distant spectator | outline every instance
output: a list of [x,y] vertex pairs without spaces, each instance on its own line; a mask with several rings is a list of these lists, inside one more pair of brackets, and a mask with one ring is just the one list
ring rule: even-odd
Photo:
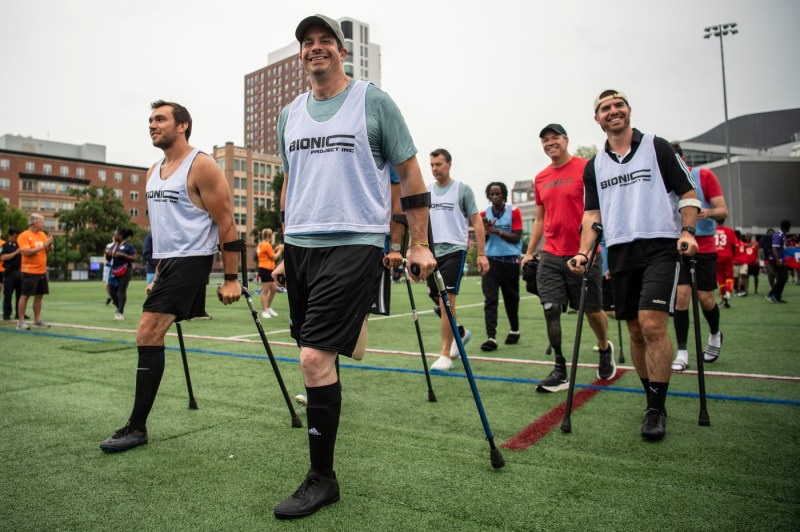
[[[47,252],[53,250],[53,239],[44,232],[44,216],[34,213],[29,216],[29,228],[20,234],[17,241],[22,254],[21,266],[22,278],[22,287],[18,310],[18,318],[17,329],[24,330],[30,329],[31,325],[35,327],[50,327],[41,318],[43,296],[49,293],[49,287],[46,274],[47,260]],[[33,308],[34,312],[34,322],[30,325],[25,322],[25,315],[29,296],[34,296]]]
[[142,254],[146,269],[146,283],[148,287],[153,282],[155,278],[156,266],[158,261],[153,258],[153,250],[152,233],[148,232],[144,238]]
[[785,260],[785,253],[787,241],[787,233],[789,232],[791,225],[789,220],[782,220],[780,226],[780,230],[775,232],[772,236],[771,261],[775,274],[775,283],[766,298],[773,303],[787,303],[782,298],[783,291],[788,278],[788,267]]
[[114,238],[115,244],[111,251],[112,264],[111,265],[111,275],[117,283],[110,282],[110,294],[116,305],[116,309],[114,320],[120,321],[124,320],[124,312],[127,299],[127,289],[132,275],[133,265],[135,258],[135,249],[127,240],[132,234],[131,229],[118,229],[114,234]]
[[3,261],[5,268],[3,279],[3,321],[11,321],[12,300],[13,294],[16,294],[15,303],[13,307],[15,315],[14,319],[18,319],[17,310],[19,305],[21,286],[21,253],[18,246],[19,229],[11,227],[8,232],[8,241],[3,243],[0,249],[0,260]]

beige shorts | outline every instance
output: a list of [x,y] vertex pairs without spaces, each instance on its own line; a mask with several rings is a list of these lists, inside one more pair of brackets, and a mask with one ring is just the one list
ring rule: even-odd
[[748,274],[748,265],[746,264],[735,264],[733,269],[734,273],[734,277],[744,276]]

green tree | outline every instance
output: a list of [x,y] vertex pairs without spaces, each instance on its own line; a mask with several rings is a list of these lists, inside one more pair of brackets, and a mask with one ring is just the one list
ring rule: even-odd
[[270,209],[260,206],[256,207],[254,214],[254,227],[251,234],[257,239],[264,228],[271,228],[276,234],[279,241],[282,237],[281,230],[280,205],[280,201],[284,177],[283,173],[279,171],[273,178],[272,183],[273,201]]
[[2,236],[7,237],[9,227],[14,227],[22,231],[28,228],[27,216],[25,212],[15,207],[7,205],[6,202],[0,199],[0,227],[2,230]]
[[598,153],[598,149],[596,145],[590,146],[580,146],[576,149],[575,154],[577,156],[586,159],[590,159]]
[[[65,230],[66,245],[71,251],[66,254],[69,262],[87,262],[90,256],[102,254],[106,244],[110,242],[114,231],[118,228],[129,228],[133,230],[140,247],[143,231],[133,224],[120,199],[116,197],[112,189],[106,186],[100,188],[91,185],[83,189],[74,188],[70,190],[70,195],[78,200],[73,209],[56,211],[55,215],[63,225]],[[135,242],[132,237],[131,243]],[[136,248],[141,251],[141,247]]]

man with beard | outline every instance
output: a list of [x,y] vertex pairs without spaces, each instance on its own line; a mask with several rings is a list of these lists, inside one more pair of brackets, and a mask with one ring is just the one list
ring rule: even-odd
[[[156,396],[164,370],[165,358],[164,336],[172,323],[205,315],[205,290],[213,260],[220,243],[236,242],[238,237],[234,221],[231,194],[223,174],[214,160],[188,144],[192,128],[192,119],[187,109],[179,104],[160,100],[151,104],[149,130],[153,145],[163,150],[165,156],[148,170],[146,190],[151,229],[153,236],[153,258],[159,260],[155,279],[146,289],[148,293],[137,332],[138,359],[133,410],[126,424],[99,445],[104,452],[125,451],[148,442],[146,422]],[[239,251],[226,251],[223,245],[224,284],[217,290],[223,304],[233,303],[241,297],[241,287],[238,282]]]
[[625,94],[617,90],[605,90],[594,101],[595,120],[608,137],[604,149],[587,163],[584,172],[585,203],[579,251],[568,264],[575,273],[583,273],[596,235],[593,224],[603,222],[617,318],[626,320],[631,339],[631,352],[634,364],[647,396],[647,409],[640,432],[648,440],[660,440],[665,434],[666,412],[665,401],[671,374],[672,349],[667,330],[679,269],[680,254],[691,256],[698,251],[694,236],[696,220],[701,207],[689,172],[668,141],[651,134],[645,134],[630,126],[631,109]]

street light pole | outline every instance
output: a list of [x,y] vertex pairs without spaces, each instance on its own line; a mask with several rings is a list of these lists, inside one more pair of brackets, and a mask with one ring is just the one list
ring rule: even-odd
[[[735,221],[734,212],[731,208],[733,203],[733,173],[731,162],[728,122],[727,94],[723,40],[723,36],[729,35],[734,35],[738,33],[738,24],[734,22],[716,25],[705,28],[704,38],[708,39],[713,36],[719,38],[721,57],[723,88],[724,116],[724,130],[726,149],[726,154],[728,177],[728,205],[731,219],[729,224],[732,228],[736,226]],[[736,213],[741,219],[741,207]],[[741,196],[737,205],[741,206]]]

